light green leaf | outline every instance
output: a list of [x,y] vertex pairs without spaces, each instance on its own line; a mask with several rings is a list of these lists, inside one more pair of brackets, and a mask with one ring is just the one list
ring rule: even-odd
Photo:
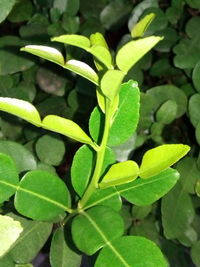
[[35,170],[36,171],[31,171],[25,174],[23,178],[21,179],[15,195],[15,207],[19,213],[30,218],[37,220],[53,220],[57,216],[64,211],[69,211],[70,202],[70,198],[68,190],[64,182],[55,175],[45,171]]
[[78,141],[84,143],[91,144],[89,145],[93,144],[93,142],[87,134],[81,129],[79,125],[78,125],[72,121],[55,115],[49,115],[45,117],[42,122],[42,127],[49,130],[59,133]]
[[0,215],[0,239],[2,244],[0,248],[0,257],[1,257],[11,248],[15,241],[19,238],[20,234],[23,230],[23,228],[20,223],[19,221],[16,221],[11,218],[12,217]]
[[[103,92],[99,92],[101,91],[97,89],[96,92],[98,104],[101,109],[102,112],[105,113],[106,106],[105,99],[106,101],[106,97],[101,93]],[[119,103],[119,94],[117,94],[113,101],[112,110],[112,112],[113,116],[116,111],[118,107]]]
[[138,175],[139,171],[139,168],[136,162],[130,160],[128,161],[117,163],[111,166],[107,173],[105,175],[99,185],[100,188],[104,188],[112,186],[120,185],[121,184],[128,183],[136,179]]
[[151,13],[147,15],[143,18],[135,25],[134,26],[132,30],[131,31],[131,35],[133,38],[138,37],[142,37],[149,26],[154,19],[155,18],[155,14],[153,13]]
[[45,46],[39,45],[28,45],[22,48],[21,47],[21,51],[29,52],[30,53],[34,55],[38,56],[42,58],[50,61],[60,65],[62,66],[66,63],[65,62],[63,55],[60,52],[60,51],[52,47]]
[[168,267],[168,264],[166,260],[158,246],[157,246],[151,241],[143,237],[129,236],[123,236],[113,241],[112,243],[108,243],[106,247],[104,247],[98,256],[94,267],[100,267],[102,266],[111,267],[115,266],[120,267],[124,267],[135,266],[146,267],[148,263],[148,267]]
[[8,15],[12,9],[16,1],[17,0],[8,0],[10,1],[4,0],[0,0],[1,11],[0,14],[0,23],[5,20]]
[[101,80],[100,82],[100,86],[102,93],[112,101],[114,100],[114,99],[118,93],[120,89],[120,87],[125,75],[122,71],[116,70],[108,70],[104,75]]
[[96,45],[101,46],[107,49],[108,51],[109,49],[109,48],[106,41],[104,37],[101,33],[97,32],[95,33],[90,35],[90,39],[92,46]]
[[190,147],[186,145],[178,144],[169,144],[165,145],[162,145],[155,148],[149,150],[144,154],[140,168],[140,172],[139,175],[140,177],[145,179],[155,175],[166,169],[172,165],[187,154],[190,149]]
[[67,267],[71,266],[76,267],[80,267],[81,263],[82,256],[71,249],[68,245],[65,239],[65,235],[64,230],[63,228],[58,228],[54,233],[51,244],[50,253],[50,262],[52,267]]
[[87,212],[82,211],[79,215],[75,217],[72,223],[72,238],[76,245],[80,250],[88,255],[92,255],[102,247],[106,245],[115,239],[123,234],[124,230],[124,226],[123,221],[119,214],[110,208],[103,206],[98,206],[87,210]]
[[0,110],[3,111],[4,111],[19,117],[39,127],[41,126],[41,119],[39,114],[35,107],[31,104],[29,102],[13,98],[5,97],[0,97]]
[[126,74],[132,66],[136,63],[160,41],[164,38],[156,36],[151,36],[142,39],[131,41],[124,45],[118,52],[116,58],[116,63],[120,70],[124,71]]
[[89,80],[95,84],[98,85],[98,75],[96,73],[90,66],[83,62],[76,60],[72,59],[68,61],[67,61],[63,67]]
[[140,178],[130,183],[123,185],[117,186],[117,190],[121,196],[125,198],[128,201],[138,206],[144,206],[152,204],[166,194],[176,183],[179,177],[179,173],[175,170],[170,168],[148,179],[140,179]]
[[51,42],[52,41],[60,42],[66,44],[71,45],[85,49],[89,48],[90,46],[90,41],[87,37],[75,34],[66,34],[68,35],[63,35],[56,37],[51,38]]
[[110,53],[109,50],[102,46],[98,45],[95,45],[90,48],[86,50],[89,52],[101,62],[109,69],[112,69],[113,68],[112,63],[112,58]]
[[44,245],[52,231],[52,227],[53,225],[52,223],[33,221],[17,215],[13,213],[9,213],[10,218],[11,217],[15,220],[19,221],[23,228],[23,231],[12,247],[8,254],[14,261],[19,263],[30,262],[34,259]]
[[192,78],[194,86],[199,93],[200,91],[200,60],[195,66],[192,74]]
[[[4,154],[0,153],[0,203],[1,203],[7,200],[14,194],[16,190],[15,186],[17,187],[19,180],[18,173],[15,164],[12,159],[8,156]],[[13,187],[9,186],[10,183],[14,185]]]

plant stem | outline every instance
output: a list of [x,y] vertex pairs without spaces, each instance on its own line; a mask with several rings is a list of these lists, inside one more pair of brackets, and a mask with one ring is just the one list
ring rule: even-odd
[[98,189],[98,183],[100,178],[104,160],[105,152],[109,134],[111,118],[112,118],[112,109],[110,103],[108,99],[106,99],[106,105],[105,120],[104,131],[102,139],[101,144],[98,151],[97,152],[97,157],[94,172],[90,183],[83,197],[80,201],[78,205],[79,210],[82,209],[90,197],[96,189],[97,187]]

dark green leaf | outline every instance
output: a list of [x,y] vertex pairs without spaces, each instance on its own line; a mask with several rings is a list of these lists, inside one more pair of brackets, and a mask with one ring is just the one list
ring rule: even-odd
[[132,215],[134,219],[139,220],[143,219],[151,212],[152,208],[152,206],[150,205],[146,206],[133,206],[132,211]]
[[156,120],[161,123],[165,124],[169,124],[176,118],[177,110],[177,106],[176,102],[172,100],[168,100],[163,104],[162,105],[159,109],[156,114]]
[[189,108],[189,114],[190,120],[194,127],[196,127],[198,123],[200,120],[199,114],[200,110],[200,94],[195,94],[190,98],[189,103],[188,110]]
[[186,3],[192,8],[196,9],[200,9],[200,2],[197,0],[186,0]]
[[0,0],[1,11],[0,14],[0,23],[4,20],[5,20],[8,15],[12,9],[16,1],[17,0],[9,0],[11,1],[4,0]]
[[192,74],[192,78],[194,86],[199,93],[200,91],[200,60],[195,66]]
[[192,246],[191,251],[191,256],[192,260],[196,267],[199,267],[200,265],[200,240],[199,240]]
[[33,12],[33,6],[30,0],[21,0],[18,2],[17,0],[14,7],[8,17],[8,20],[13,23],[19,23],[24,21],[28,21],[31,17]]

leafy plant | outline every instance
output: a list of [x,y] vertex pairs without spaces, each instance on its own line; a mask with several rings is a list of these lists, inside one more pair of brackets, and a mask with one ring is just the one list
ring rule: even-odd
[[[8,243],[8,248],[3,252],[4,257],[0,259],[2,266],[11,266],[16,262],[20,264],[29,263],[32,259],[32,254],[22,255],[17,256],[17,252],[23,244],[23,237],[28,239],[26,232],[35,222],[36,228],[40,222],[45,229],[41,236],[43,240],[48,237],[53,223],[57,223],[58,227],[54,233],[51,245],[50,256],[51,265],[56,267],[61,266],[80,266],[81,257],[83,253],[90,256],[94,255],[95,261],[94,266],[146,266],[148,261],[148,266],[169,266],[158,245],[144,237],[123,235],[125,231],[123,218],[120,214],[122,198],[129,203],[135,204],[135,207],[147,207],[168,193],[176,183],[179,177],[178,172],[170,167],[189,152],[190,146],[179,144],[160,145],[147,151],[143,156],[140,166],[134,161],[130,160],[117,162],[112,147],[123,144],[133,135],[139,122],[140,94],[137,82],[132,80],[122,83],[130,69],[163,38],[158,36],[142,37],[153,18],[152,14],[139,22],[131,32],[133,37],[141,37],[128,42],[119,49],[114,59],[111,55],[103,35],[99,33],[92,34],[89,38],[78,34],[64,35],[52,38],[52,41],[81,48],[93,56],[97,71],[84,62],[73,59],[66,59],[59,49],[52,47],[40,45],[26,45],[22,50],[46,59],[87,79],[96,85],[96,93],[98,104],[91,114],[89,121],[89,134],[85,131],[75,122],[60,116],[50,114],[42,118],[36,108],[29,102],[19,99],[7,97],[0,97],[0,110],[13,114],[27,121],[35,126],[61,134],[69,138],[84,144],[79,148],[74,157],[71,170],[71,182],[74,190],[69,190],[66,184],[55,173],[38,169],[27,171],[19,180],[18,171],[14,162],[8,155],[0,154],[1,163],[0,168],[0,181],[1,203],[7,200],[14,195],[14,208],[22,215],[36,221],[24,222],[22,217],[10,215],[15,218],[9,222],[17,225],[18,220],[21,224],[23,231],[18,239]],[[157,116],[158,120],[165,123],[162,114],[166,107],[162,106]],[[175,105],[172,100],[165,105]],[[38,147],[43,140],[39,139]],[[35,248],[36,254],[39,248]]]

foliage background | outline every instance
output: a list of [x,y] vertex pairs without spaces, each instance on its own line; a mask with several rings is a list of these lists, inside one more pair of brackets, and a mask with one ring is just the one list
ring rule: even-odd
[[[86,0],[14,0],[10,1],[0,0],[0,95],[18,98],[34,103],[42,116],[50,114],[55,114],[75,120],[87,132],[89,115],[96,103],[94,86],[89,82],[53,64],[18,51],[21,47],[27,44],[37,44],[50,45],[50,37],[68,33],[79,33],[87,36],[98,31],[103,33],[113,53],[117,51],[121,45],[131,40],[130,32],[134,24],[145,15],[152,12],[156,14],[156,18],[147,31],[146,35],[158,35],[166,37],[130,71],[127,79],[133,79],[137,81],[142,92],[140,123],[136,134],[124,144],[115,148],[117,159],[121,161],[134,158],[138,163],[146,150],[160,144],[167,143],[182,143],[189,144],[192,148],[189,156],[180,161],[176,167],[181,175],[179,182],[164,198],[153,205],[141,208],[125,203],[122,210],[128,234],[141,235],[151,239],[159,245],[173,267],[200,266],[200,158],[199,154],[200,136],[200,20],[200,0],[145,0],[141,1],[133,0],[100,0],[96,1]],[[40,169],[56,172],[71,186],[68,179],[69,171],[74,154],[81,145],[32,126],[13,116],[3,113],[0,119],[0,152],[7,153],[15,160],[20,171]],[[82,59],[92,65],[92,58],[79,48],[67,47],[54,43],[54,47],[58,48],[70,58]],[[44,266],[49,248],[48,241],[35,261],[36,266]],[[0,208],[2,213],[12,211],[13,207],[10,202]],[[45,232],[51,231],[47,224]]]

